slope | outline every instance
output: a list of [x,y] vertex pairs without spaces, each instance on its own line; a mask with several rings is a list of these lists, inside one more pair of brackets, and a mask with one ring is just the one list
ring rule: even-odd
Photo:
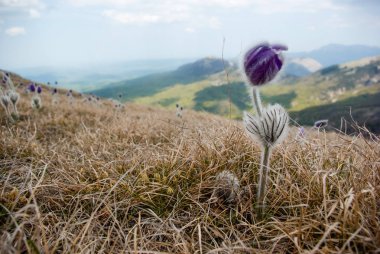
[[104,97],[112,97],[116,98],[119,94],[123,94],[125,100],[143,96],[149,96],[161,91],[165,88],[178,84],[187,84],[206,79],[209,75],[220,72],[224,69],[225,66],[229,67],[229,63],[220,59],[212,58],[204,58],[189,64],[183,65],[173,71],[149,75],[134,79],[111,84],[105,88],[99,90],[91,91],[96,95]]
[[[124,110],[116,111],[104,100],[95,105],[78,100],[72,105],[62,99],[62,104],[54,106],[50,104],[50,94],[43,93],[44,108],[32,111],[29,104],[30,94],[22,94],[21,88],[20,121],[9,122],[2,109],[0,113],[0,253],[223,253],[346,252],[373,253],[380,248],[378,237],[379,222],[378,197],[379,176],[378,172],[379,140],[370,141],[331,133],[319,133],[309,130],[305,142],[297,142],[293,130],[287,140],[273,151],[267,199],[267,215],[261,220],[257,219],[255,193],[260,161],[259,147],[247,137],[241,123],[213,115],[189,111],[179,120],[173,111],[132,104],[128,104]],[[238,183],[237,198],[228,203],[225,194],[231,192],[230,184],[215,180],[225,169],[232,173]]]

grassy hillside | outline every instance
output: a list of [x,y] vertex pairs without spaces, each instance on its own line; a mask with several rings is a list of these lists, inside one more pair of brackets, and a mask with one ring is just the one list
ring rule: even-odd
[[173,71],[149,75],[134,79],[111,84],[105,88],[93,91],[94,94],[104,97],[112,97],[117,98],[118,94],[124,94],[124,100],[145,96],[151,96],[161,91],[166,88],[179,84],[187,84],[206,79],[208,76],[222,71],[225,65],[228,67],[228,63],[224,63],[221,59],[211,58],[205,58],[192,63],[184,65]]
[[353,97],[331,104],[312,107],[299,111],[295,111],[291,112],[291,115],[297,122],[308,125],[313,125],[316,119],[329,119],[329,124],[333,127],[351,132],[355,130],[351,125],[352,123],[357,122],[362,126],[364,126],[373,133],[380,133],[380,93],[376,93],[374,94],[364,94]]
[[[266,215],[262,221],[258,220],[254,208],[260,156],[258,147],[246,135],[241,123],[205,113],[187,111],[182,119],[176,117],[174,111],[127,104],[125,110],[117,111],[105,100],[96,105],[77,101],[71,106],[62,96],[60,105],[50,105],[50,95],[46,93],[42,97],[44,107],[38,111],[30,109],[30,95],[23,94],[19,106],[20,120],[12,124],[0,110],[0,253],[269,253],[333,253],[375,253],[380,247],[378,230],[380,226],[378,159],[380,155],[380,141],[372,136],[372,140],[307,130],[305,140],[297,140],[294,128],[285,143],[274,150],[271,166]],[[238,198],[227,204],[223,196],[216,196],[214,190],[221,187],[215,176],[225,169],[235,173],[239,182]],[[214,96],[221,96],[214,91],[210,91]]]
[[[359,60],[342,65],[330,66],[304,78],[285,77],[272,84],[261,87],[262,98],[265,103],[280,103],[294,113],[294,115],[303,114],[306,118],[297,118],[300,124],[311,124],[321,118],[329,118],[334,127],[340,127],[335,124],[343,115],[347,115],[348,111],[339,111],[342,115],[333,114],[333,110],[324,110],[330,105],[332,109],[340,106],[340,102],[344,101],[345,105],[354,108],[359,108],[363,111],[368,111],[365,115],[356,113],[353,118],[360,124],[366,123],[372,131],[379,131],[375,126],[380,124],[375,114],[379,109],[379,105],[368,105],[362,103],[361,96],[370,95],[377,100],[380,92],[380,57]],[[243,110],[251,110],[251,104],[246,86],[242,82],[239,72],[228,68],[230,84],[226,82],[225,72],[216,73],[202,80],[186,84],[177,84],[173,86],[169,86],[152,95],[139,97],[133,99],[136,103],[174,108],[177,102],[187,108],[209,112],[238,119],[241,119]],[[318,108],[323,111],[318,114],[308,115],[309,108]]]

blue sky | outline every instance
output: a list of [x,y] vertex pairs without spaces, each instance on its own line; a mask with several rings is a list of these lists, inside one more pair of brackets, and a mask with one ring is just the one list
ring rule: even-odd
[[353,44],[380,46],[380,1],[374,0],[236,0],[55,0],[0,0],[0,68],[6,69],[41,66],[76,66],[103,63],[108,63],[140,59],[181,58],[195,58],[207,56],[221,56],[223,41],[225,37],[225,46],[224,53],[226,57],[237,57],[242,49],[255,42],[264,40],[286,43],[291,51],[307,51],[330,43]]

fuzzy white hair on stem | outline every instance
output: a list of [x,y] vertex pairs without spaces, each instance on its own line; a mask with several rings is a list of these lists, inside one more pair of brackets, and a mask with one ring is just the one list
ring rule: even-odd
[[244,122],[246,129],[251,137],[262,145],[262,147],[273,147],[282,142],[287,135],[289,127],[289,118],[288,114],[284,108],[278,104],[270,105],[262,110],[262,116],[253,116],[246,112],[245,111],[244,118]]
[[13,116],[16,119],[18,119],[19,116],[17,108],[17,104],[19,101],[20,96],[17,92],[12,90],[12,91],[9,92],[9,97],[11,102],[13,106],[12,118]]
[[9,108],[9,107],[11,103],[10,97],[7,95],[2,95],[0,99],[1,104],[5,111],[6,111],[6,115],[8,116],[10,115]]
[[33,96],[32,98],[31,105],[33,109],[38,109],[42,108],[42,102],[40,97],[36,95],[37,96]]

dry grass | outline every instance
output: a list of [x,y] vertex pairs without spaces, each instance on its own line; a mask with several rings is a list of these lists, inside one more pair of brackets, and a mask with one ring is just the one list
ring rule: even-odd
[[[38,112],[32,112],[27,96],[23,94],[20,106],[21,120],[14,124],[8,122],[2,109],[0,113],[0,253],[272,253],[363,253],[380,252],[380,188],[379,141],[328,133],[308,132],[307,142],[297,142],[292,132],[287,142],[274,150],[267,196],[267,217],[258,222],[254,209],[260,154],[258,147],[247,137],[240,123],[205,114],[185,112],[183,120],[176,118],[174,112],[127,104],[126,111],[115,114],[111,106],[96,107],[83,104],[71,107],[62,99],[59,106],[51,107],[49,95],[44,95],[44,108]],[[212,197],[215,175],[226,169],[236,173],[242,188],[238,201],[234,204],[226,204]]]

